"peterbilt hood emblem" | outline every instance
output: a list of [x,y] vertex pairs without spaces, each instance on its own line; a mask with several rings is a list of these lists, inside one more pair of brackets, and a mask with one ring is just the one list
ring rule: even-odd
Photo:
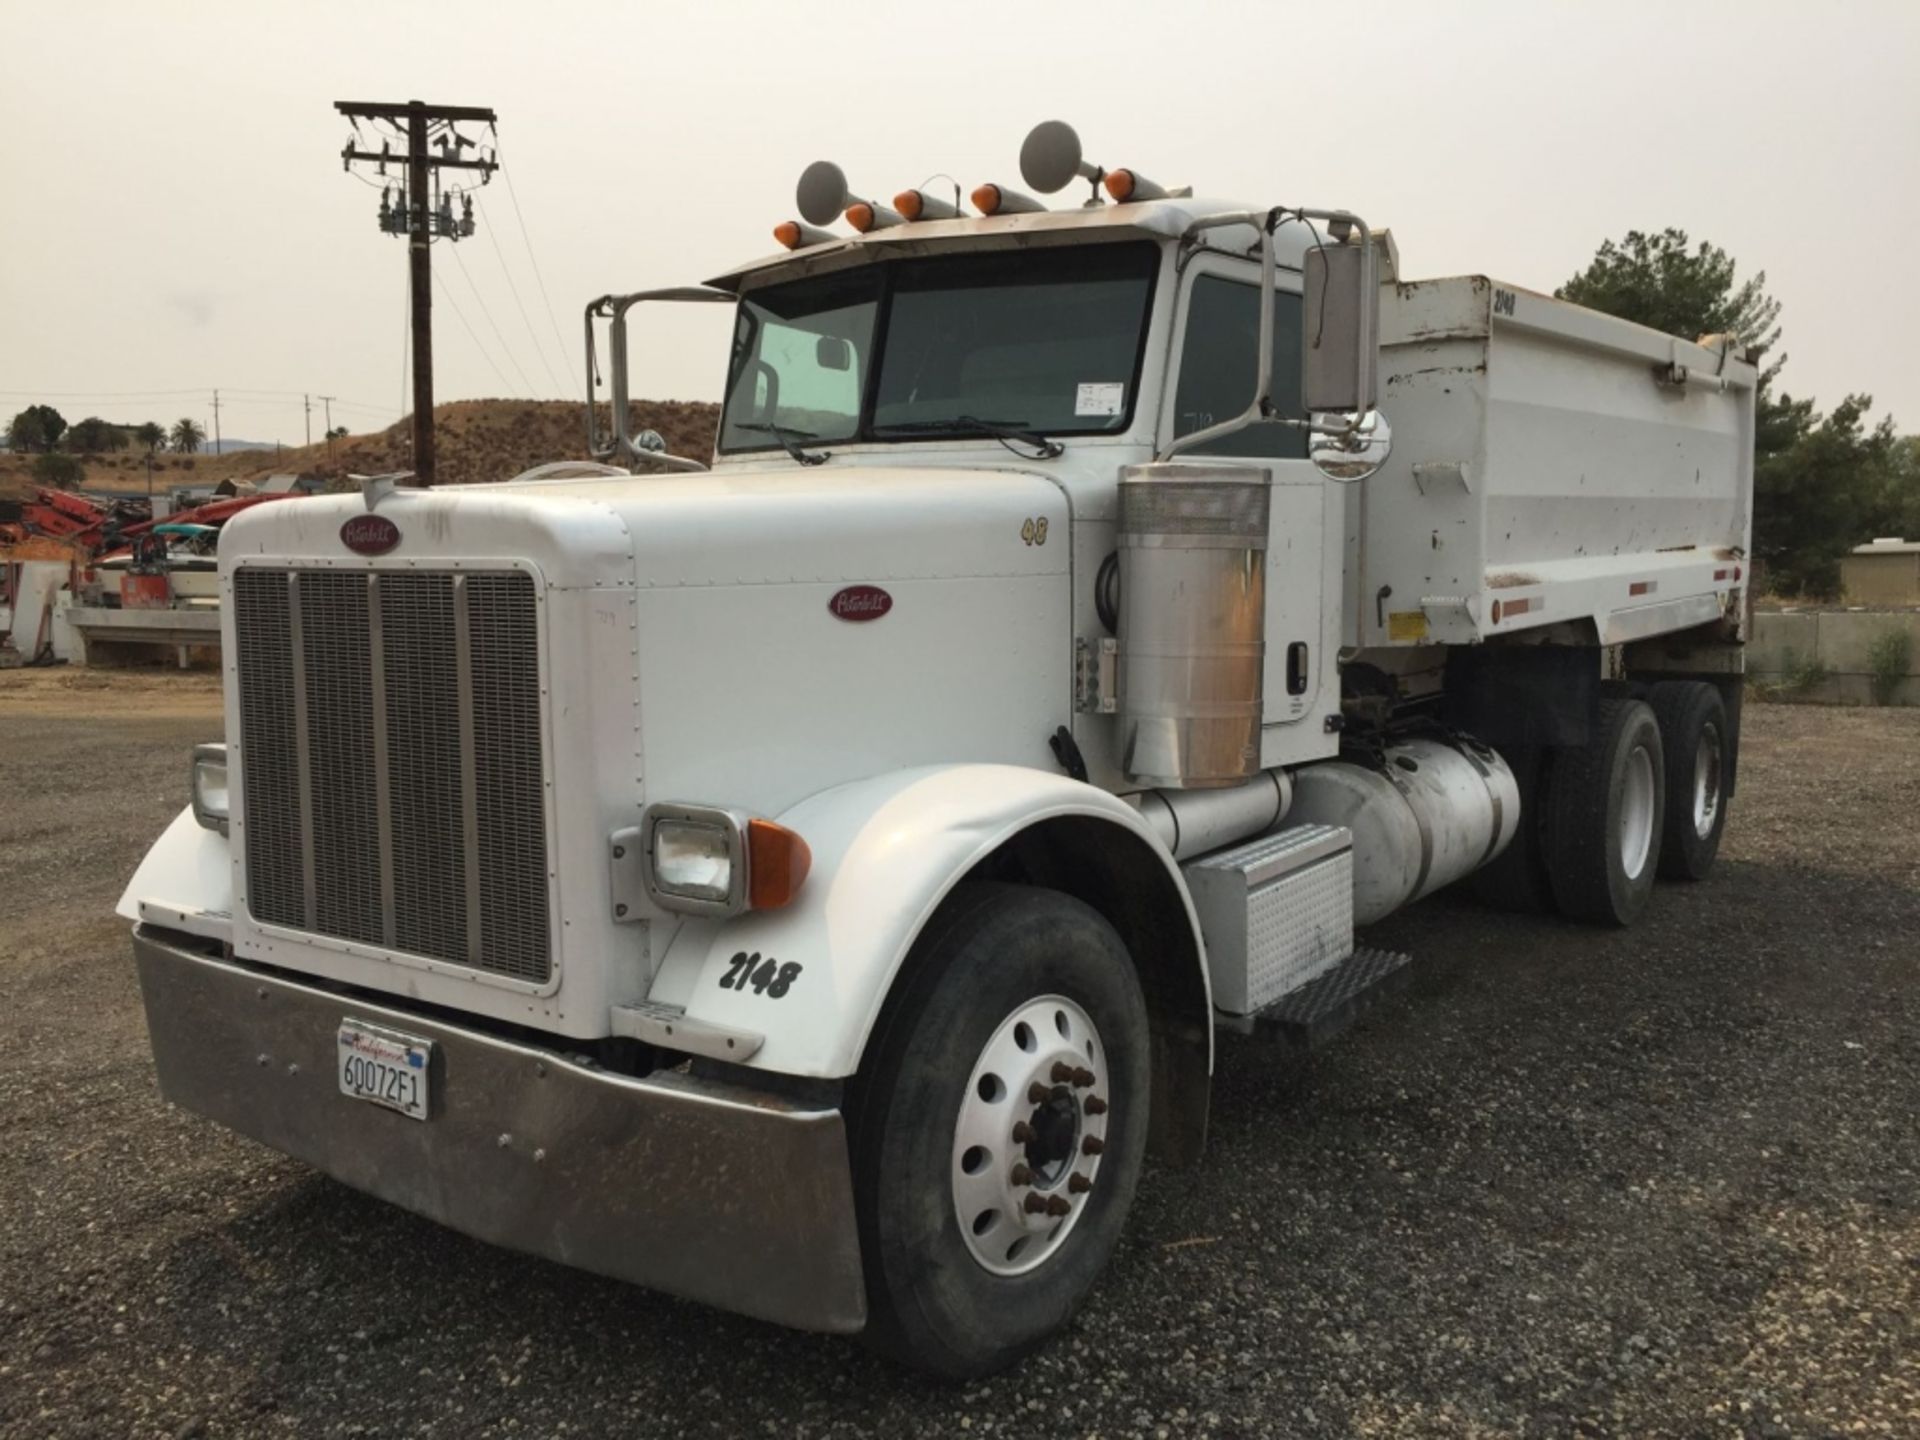
[[832,596],[828,605],[829,612],[837,618],[852,622],[863,622],[878,619],[890,611],[893,601],[889,592],[877,586],[862,584],[843,588]]
[[349,549],[359,554],[373,556],[385,554],[395,549],[400,542],[401,534],[397,525],[389,519],[376,515],[354,516],[343,523],[340,529],[341,542]]

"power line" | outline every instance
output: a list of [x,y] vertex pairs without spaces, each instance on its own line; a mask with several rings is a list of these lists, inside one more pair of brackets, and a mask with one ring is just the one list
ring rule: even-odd
[[[564,393],[564,389],[555,375],[531,323],[497,239],[494,227],[488,222],[486,230],[531,343],[535,346],[536,355],[555,393]],[[480,206],[483,221],[485,217],[483,202]]]
[[504,178],[532,269],[541,293],[559,352],[577,392],[579,388],[579,375],[572,362],[572,351],[563,338],[552,303],[546,289],[543,278],[518,201],[511,173],[502,162],[500,172]]
[[[521,380],[522,390],[518,393],[532,395],[535,389],[528,380],[511,347],[506,340],[484,299],[472,279],[456,249],[454,254],[460,270],[474,296],[484,318],[500,343],[501,349],[507,360]],[[502,384],[506,383],[503,375]]]
[[436,274],[435,278],[439,280],[442,293],[478,350],[499,379],[503,390],[510,390],[511,386],[490,354],[482,344],[446,283],[442,275]]

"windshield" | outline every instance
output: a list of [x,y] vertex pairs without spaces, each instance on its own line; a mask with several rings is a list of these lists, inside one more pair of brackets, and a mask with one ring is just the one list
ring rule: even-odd
[[753,291],[740,304],[719,449],[724,453],[778,448],[786,439],[809,442],[979,436],[981,422],[1050,436],[1116,434],[1131,423],[1159,249],[1152,241],[939,256],[870,265]]

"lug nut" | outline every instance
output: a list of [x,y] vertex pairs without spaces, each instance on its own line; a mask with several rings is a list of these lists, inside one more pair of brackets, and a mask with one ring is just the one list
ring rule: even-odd
[[1050,1216],[1058,1218],[1066,1216],[1071,1213],[1072,1205],[1063,1196],[1053,1195],[1046,1198],[1044,1205],[1045,1212]]
[[1033,1183],[1033,1174],[1030,1168],[1023,1163],[1013,1165],[1010,1175],[1012,1183],[1017,1186],[1027,1186]]
[[1097,1096],[1089,1096],[1084,1103],[1084,1107],[1087,1114],[1097,1116],[1107,1113],[1109,1107],[1107,1101]]
[[1014,1141],[1023,1144],[1032,1142],[1035,1137],[1035,1133],[1031,1125],[1025,1121],[1018,1121],[1013,1125],[1011,1134]]
[[1101,1137],[1089,1135],[1083,1138],[1081,1148],[1083,1153],[1089,1156],[1098,1156],[1104,1152],[1104,1141]]
[[1069,1176],[1068,1187],[1071,1192],[1077,1194],[1083,1194],[1089,1192],[1092,1188],[1092,1180],[1077,1172]]
[[1053,1064],[1050,1072],[1052,1080],[1056,1083],[1068,1083],[1076,1073],[1074,1067],[1062,1061],[1058,1061]]
[[1036,1105],[1044,1103],[1051,1097],[1051,1089],[1040,1082],[1036,1081],[1031,1084],[1027,1093],[1029,1102]]
[[1035,1193],[1030,1193],[1024,1198],[1023,1207],[1026,1212],[1034,1214],[1049,1213],[1049,1198]]
[[1072,1074],[1071,1083],[1077,1088],[1089,1088],[1095,1083],[1096,1077],[1091,1070],[1084,1068],[1075,1068]]

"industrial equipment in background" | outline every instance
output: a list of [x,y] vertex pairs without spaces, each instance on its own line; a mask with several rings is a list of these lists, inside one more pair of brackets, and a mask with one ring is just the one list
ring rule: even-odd
[[[193,753],[191,799],[124,893],[163,1093],[355,1186],[484,1239],[797,1327],[856,1333],[903,1361],[953,1377],[1004,1368],[1065,1325],[1114,1251],[1147,1153],[1189,1164],[1203,1151],[1217,1031],[1319,1045],[1409,971],[1366,927],[1446,885],[1466,884],[1493,905],[1624,927],[1656,902],[1655,880],[1702,881],[1713,867],[1737,776],[1757,371],[1734,338],[1674,338],[1483,276],[1412,280],[1391,235],[1342,210],[1219,201],[1088,157],[1070,127],[1051,121],[1021,151],[1022,188],[919,186],[882,205],[830,163],[809,168],[771,254],[694,284],[599,297],[587,307],[589,462],[559,462],[495,484],[422,491],[393,483],[234,516],[220,550],[227,741]],[[724,405],[711,454],[676,456],[628,420],[628,317],[650,302],[725,305],[733,315]],[[605,322],[612,428],[598,430],[592,348]]]

